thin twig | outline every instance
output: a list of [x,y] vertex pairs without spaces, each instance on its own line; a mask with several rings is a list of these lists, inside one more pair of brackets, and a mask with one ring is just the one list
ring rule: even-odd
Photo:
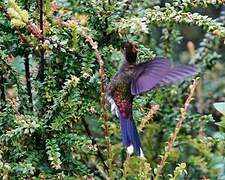
[[[110,159],[111,155],[111,146],[109,134],[108,119],[107,109],[107,105],[105,97],[105,93],[106,89],[105,84],[105,73],[104,62],[98,49],[98,47],[97,43],[93,41],[92,37],[87,33],[86,29],[79,27],[79,29],[78,29],[85,38],[90,44],[94,50],[95,52],[96,59],[98,60],[99,66],[99,71],[101,83],[100,87],[101,93],[101,102],[102,116],[104,124],[104,134],[106,138],[107,144],[108,159]],[[109,166],[108,164],[109,169],[111,169],[111,162],[109,162]]]
[[186,117],[186,112],[187,114],[188,107],[191,101],[194,94],[194,92],[199,82],[197,77],[193,83],[190,87],[190,92],[184,104],[183,108],[181,108],[181,116],[177,123],[174,131],[168,143],[168,148],[167,146],[166,151],[161,161],[157,170],[156,175],[154,178],[154,180],[158,180],[159,177],[163,168],[165,165],[167,159],[170,154],[172,149],[173,149],[174,145],[177,135],[179,132],[182,126],[182,124]]
[[[196,95],[196,99],[197,103],[196,108],[197,106],[197,111],[201,114],[203,113],[204,107],[202,92],[203,86],[202,82],[204,77],[204,75],[202,74],[200,75],[201,77],[200,81],[199,79],[199,84],[197,88]],[[196,52],[194,43],[191,41],[190,40],[187,44],[187,48],[189,55],[192,61],[193,60],[197,57],[194,56],[197,55]],[[191,61],[190,64],[192,63],[193,64],[195,63]]]
[[105,96],[105,90],[106,90],[104,82],[105,82],[105,75],[104,62],[98,49],[96,41],[95,43],[92,38],[88,34],[84,33],[83,34],[88,42],[89,42],[93,49],[94,49],[96,58],[98,60],[99,66],[99,71],[101,83],[100,87],[101,93],[101,104],[103,112],[103,116],[105,129],[105,135],[107,138],[109,134],[108,131],[108,126],[107,121],[108,119],[106,111],[107,111],[106,106],[105,99],[104,94]]
[[[103,116],[104,124],[104,134],[106,138],[107,142],[107,148],[108,156],[108,160],[111,156],[111,147],[109,133],[108,121],[107,106],[105,96],[105,83],[104,85],[105,78],[104,63],[103,59],[102,59],[99,51],[97,50],[99,49],[95,49],[96,58],[98,59],[99,65],[100,66],[99,70],[101,82],[101,105],[103,113],[102,118]],[[109,163],[109,168],[111,168],[111,163]]]
[[141,132],[146,125],[150,119],[152,119],[154,115],[158,112],[159,108],[159,107],[158,103],[157,105],[153,105],[147,115],[143,118],[142,117],[141,123],[138,128],[138,131]]
[[111,178],[107,175],[102,167],[102,166],[92,159],[89,160],[95,165],[103,179],[107,180],[111,180]]
[[105,162],[104,159],[104,158],[100,150],[99,146],[98,146],[96,141],[94,137],[93,137],[91,132],[89,128],[87,123],[83,117],[81,120],[81,121],[84,127],[87,134],[91,140],[92,141],[92,145],[95,145],[97,148],[97,152],[98,156],[101,160],[102,163],[107,171],[108,173],[108,167]]
[[[104,135],[106,139],[107,145],[106,143],[107,149],[108,160],[109,159],[111,159],[111,154],[112,154],[111,150],[111,146],[109,134],[108,119],[107,109],[107,105],[106,101],[105,96],[106,87],[104,81],[105,83],[105,73],[104,62],[98,49],[98,45],[97,42],[94,41],[91,36],[88,32],[88,29],[80,25],[76,20],[73,20],[69,23],[73,23],[74,26],[78,28],[77,29],[80,33],[86,40],[91,46],[95,53],[96,58],[99,64],[99,69],[100,79],[101,85],[100,83],[101,99],[101,104],[102,116],[104,127]],[[111,164],[110,160],[107,167],[110,171],[112,165]],[[109,173],[110,175],[110,172]]]

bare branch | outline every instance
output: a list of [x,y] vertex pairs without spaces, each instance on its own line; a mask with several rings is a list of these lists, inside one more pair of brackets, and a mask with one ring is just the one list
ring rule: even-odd
[[166,151],[161,161],[157,170],[156,175],[154,178],[154,180],[158,180],[159,177],[163,168],[165,165],[167,159],[170,154],[172,149],[173,149],[174,145],[177,135],[179,132],[186,117],[186,114],[191,101],[194,94],[194,92],[199,82],[197,77],[193,83],[190,87],[190,92],[184,104],[183,108],[181,108],[181,116],[177,123],[174,131],[168,143],[168,147],[166,147]]

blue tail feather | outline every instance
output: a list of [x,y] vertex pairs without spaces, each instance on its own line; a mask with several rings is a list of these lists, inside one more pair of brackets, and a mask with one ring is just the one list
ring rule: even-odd
[[134,121],[132,117],[131,118],[123,119],[125,118],[120,118],[120,123],[122,134],[122,141],[124,146],[128,147],[132,145],[133,147],[134,153],[139,156],[143,156],[143,153],[141,148],[141,144],[138,132]]

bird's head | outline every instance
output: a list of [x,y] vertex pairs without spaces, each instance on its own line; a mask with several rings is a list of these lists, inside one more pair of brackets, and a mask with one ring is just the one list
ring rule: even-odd
[[136,63],[137,55],[137,48],[136,44],[135,44],[131,42],[126,42],[124,49],[124,55],[126,60],[131,64],[132,64]]

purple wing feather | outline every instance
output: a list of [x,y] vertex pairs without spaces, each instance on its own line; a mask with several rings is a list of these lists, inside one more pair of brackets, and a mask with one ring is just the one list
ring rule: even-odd
[[157,85],[157,87],[161,87],[162,86],[171,84],[179,80],[183,80],[188,77],[196,75],[198,71],[196,70],[198,69],[192,66],[184,65],[182,66],[177,66],[171,69],[168,73]]
[[197,74],[197,70],[196,68],[192,66],[186,65],[171,67],[170,61],[164,58],[155,58],[154,60],[147,62],[139,64],[137,66],[135,70],[136,72],[131,84],[131,92],[133,95],[137,95],[156,88],[176,82],[178,80],[182,80],[186,78]]
[[136,95],[147,91],[150,90],[156,86],[168,73],[171,68],[171,65],[169,60],[164,58],[158,57],[150,61],[138,64],[135,68],[135,75],[131,83],[131,93],[134,95]]

